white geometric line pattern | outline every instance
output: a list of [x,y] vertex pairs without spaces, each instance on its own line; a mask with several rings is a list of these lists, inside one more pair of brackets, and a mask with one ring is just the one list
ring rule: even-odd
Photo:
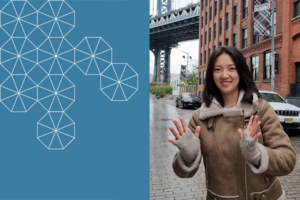
[[37,124],[37,138],[48,150],[64,150],[75,138],[75,123],[65,112],[75,101],[75,86],[66,76],[67,72],[75,66],[86,75],[100,76],[100,90],[112,101],[127,101],[135,94],[138,89],[138,74],[126,63],[113,63],[113,51],[111,46],[101,37],[85,37],[79,44],[74,46],[65,38],[75,27],[75,12],[69,4],[64,0],[47,0],[41,7],[36,8],[27,0],[10,0],[0,11],[0,31],[3,37],[0,38],[0,69],[3,70],[0,77],[0,102],[11,112],[23,113],[29,111],[36,103],[42,106],[47,112],[40,120]]
[[120,63],[115,63],[113,64],[112,64],[103,72],[101,76],[100,87],[101,90],[110,100],[115,101],[128,101],[128,99],[130,99],[133,94],[135,94],[138,89],[138,75],[128,64]]
[[75,122],[64,112],[47,112],[41,119],[37,124],[37,137],[44,146],[50,150],[62,150],[66,148],[75,138]]
[[86,75],[101,75],[112,62],[112,48],[100,37],[87,37],[81,41],[75,48],[75,62],[77,67]]

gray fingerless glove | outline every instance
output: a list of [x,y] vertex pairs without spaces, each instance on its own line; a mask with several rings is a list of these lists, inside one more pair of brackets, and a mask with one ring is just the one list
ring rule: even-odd
[[199,158],[200,148],[200,139],[196,138],[194,134],[189,128],[186,133],[179,139],[173,144],[177,147],[178,147],[180,156],[184,161],[187,166],[189,166],[198,156]]
[[244,129],[243,133],[243,137],[240,142],[240,145],[241,151],[245,158],[248,165],[252,171],[253,173],[258,174],[265,172],[267,170],[269,163],[269,157],[267,151],[263,145],[259,143],[258,142],[258,141],[253,139],[249,136],[247,134]]
[[240,146],[242,153],[247,161],[248,161],[253,164],[258,168],[260,164],[261,156],[261,154],[258,147],[258,141],[253,139],[247,134],[245,130],[243,130],[243,136],[241,140],[240,141]]

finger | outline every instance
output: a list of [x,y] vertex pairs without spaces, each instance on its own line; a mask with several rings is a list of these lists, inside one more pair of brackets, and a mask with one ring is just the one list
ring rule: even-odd
[[173,134],[176,139],[179,139],[181,136],[175,131],[173,127],[169,127],[170,130]]
[[180,119],[182,125],[184,133],[185,132],[189,129],[188,128],[183,118],[181,116]]
[[255,133],[257,131],[259,126],[260,126],[261,122],[262,121],[258,121],[256,124],[255,129]]
[[176,141],[172,139],[168,139],[169,142],[173,144],[176,142]]
[[260,124],[260,122],[257,122],[258,118],[258,115],[256,115],[253,120],[253,122],[252,126],[250,130],[250,136],[253,138],[257,132],[257,130]]
[[252,115],[249,120],[247,127],[247,131],[248,133],[250,129],[251,129],[253,121],[253,115]]
[[181,127],[177,121],[175,120],[173,120],[173,124],[174,123],[176,127],[178,132],[179,132],[180,135],[184,135],[182,134],[184,133]]
[[201,128],[200,126],[197,126],[195,130],[195,137],[198,138],[199,138],[200,134]]
[[255,140],[261,136],[261,132],[260,132],[256,134],[253,138]]
[[241,129],[238,129],[237,131],[240,138],[241,140],[243,136],[243,133]]
[[258,120],[258,116],[257,114],[254,118],[253,123],[254,124],[256,124]]

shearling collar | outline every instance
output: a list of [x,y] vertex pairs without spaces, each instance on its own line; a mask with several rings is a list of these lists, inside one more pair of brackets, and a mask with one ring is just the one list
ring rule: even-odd
[[253,99],[252,104],[243,102],[242,104],[241,101],[245,93],[243,90],[240,90],[239,96],[237,104],[237,109],[228,110],[224,110],[223,108],[218,101],[214,97],[209,107],[208,107],[203,103],[200,109],[200,113],[199,117],[201,121],[202,120],[212,117],[220,115],[222,115],[225,117],[233,117],[243,115],[243,111],[244,113],[245,118],[249,117],[255,113],[257,111],[258,107],[258,99],[257,94],[253,93]]

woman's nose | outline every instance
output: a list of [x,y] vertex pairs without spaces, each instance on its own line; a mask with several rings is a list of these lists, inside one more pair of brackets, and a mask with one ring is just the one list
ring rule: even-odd
[[223,78],[227,78],[228,77],[228,73],[227,70],[223,70],[221,76]]

